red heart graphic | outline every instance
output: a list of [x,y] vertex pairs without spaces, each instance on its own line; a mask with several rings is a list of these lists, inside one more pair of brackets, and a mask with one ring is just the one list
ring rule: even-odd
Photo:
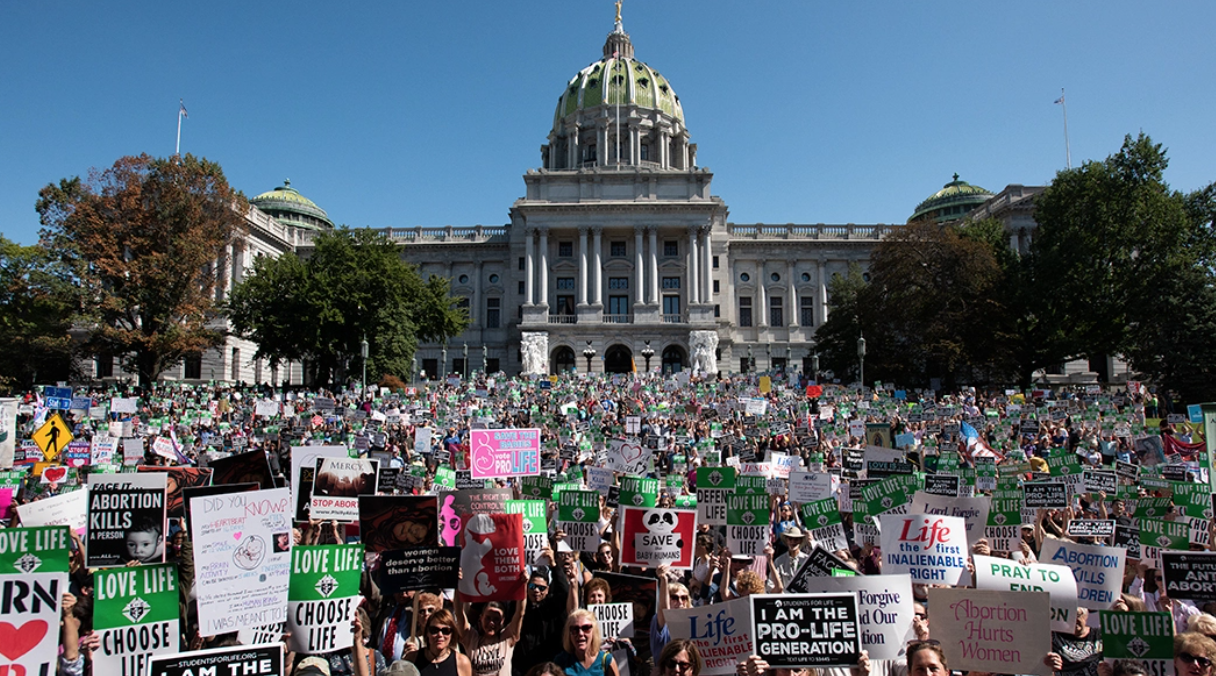
[[59,466],[60,467],[51,467],[44,469],[43,473],[45,480],[49,483],[57,483],[62,481],[65,479],[67,472],[67,468]]
[[42,640],[48,629],[48,623],[43,620],[31,620],[18,628],[7,622],[0,622],[0,653],[9,660],[15,661],[38,645]]

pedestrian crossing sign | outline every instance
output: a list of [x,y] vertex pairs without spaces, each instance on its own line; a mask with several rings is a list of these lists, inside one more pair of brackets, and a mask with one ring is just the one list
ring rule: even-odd
[[54,461],[74,438],[69,427],[59,414],[51,414],[46,421],[31,437],[41,451],[47,461]]

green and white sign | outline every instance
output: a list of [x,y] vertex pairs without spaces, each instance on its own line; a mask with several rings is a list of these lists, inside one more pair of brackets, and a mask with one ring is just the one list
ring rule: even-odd
[[101,636],[100,646],[93,654],[94,669],[99,673],[136,676],[145,672],[145,664],[152,655],[171,654],[179,651],[180,621],[178,574],[174,563],[122,568],[102,569],[95,572],[94,628]]
[[[60,631],[58,631],[63,594],[67,591],[70,547],[69,530],[66,526],[39,527],[5,529],[0,532],[0,581],[5,593],[3,620],[7,625],[0,647],[5,648],[5,667],[9,674],[56,674]],[[22,641],[21,650],[15,650],[18,640]],[[19,593],[25,598],[18,602]],[[41,634],[34,632],[40,628]]]
[[634,507],[656,507],[659,489],[659,483],[657,479],[629,476],[622,476],[619,480],[619,504]]
[[522,521],[524,533],[526,562],[531,565],[548,543],[548,532],[546,508],[548,502],[544,500],[506,500],[505,505],[505,513],[510,514],[518,513],[523,515]]
[[725,525],[727,521],[727,499],[735,491],[736,475],[734,468],[716,466],[714,467],[698,467],[696,473],[696,483],[698,504],[697,524]]
[[597,491],[579,490],[562,490],[558,498],[558,527],[565,532],[567,544],[575,551],[595,553],[601,541],[599,530],[600,508],[600,495]]
[[763,554],[770,535],[770,500],[768,494],[734,494],[727,497],[727,547],[735,554],[755,557]]
[[820,546],[829,551],[837,551],[848,548],[847,538],[843,525],[836,498],[826,499],[804,503],[800,510],[803,523],[809,532],[811,544]]
[[551,498],[553,490],[553,482],[552,478],[546,475],[537,475],[535,476],[525,476],[520,478],[521,489],[521,493],[526,499],[543,500],[547,500]]
[[1151,660],[1165,662],[1165,671],[1154,669],[1154,665],[1148,665],[1149,673],[1169,673],[1173,656],[1174,623],[1169,613],[1161,612],[1128,612],[1100,611],[1099,617],[1102,634],[1103,656],[1108,663],[1118,659]]
[[291,550],[291,574],[288,595],[287,629],[291,633],[290,648],[300,654],[317,654],[348,649],[353,645],[352,619],[360,597],[360,581],[364,557],[363,544],[346,545],[296,546]]

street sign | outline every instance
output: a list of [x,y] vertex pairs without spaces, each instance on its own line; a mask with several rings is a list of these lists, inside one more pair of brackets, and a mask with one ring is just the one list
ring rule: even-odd
[[52,414],[46,421],[31,437],[42,452],[47,461],[54,461],[73,439],[70,429],[59,414]]

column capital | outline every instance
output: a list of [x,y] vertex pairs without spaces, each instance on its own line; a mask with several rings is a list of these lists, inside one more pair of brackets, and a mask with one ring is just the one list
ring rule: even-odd
[[604,229],[602,225],[593,225],[595,226],[590,226],[591,229],[594,235],[602,235]]

